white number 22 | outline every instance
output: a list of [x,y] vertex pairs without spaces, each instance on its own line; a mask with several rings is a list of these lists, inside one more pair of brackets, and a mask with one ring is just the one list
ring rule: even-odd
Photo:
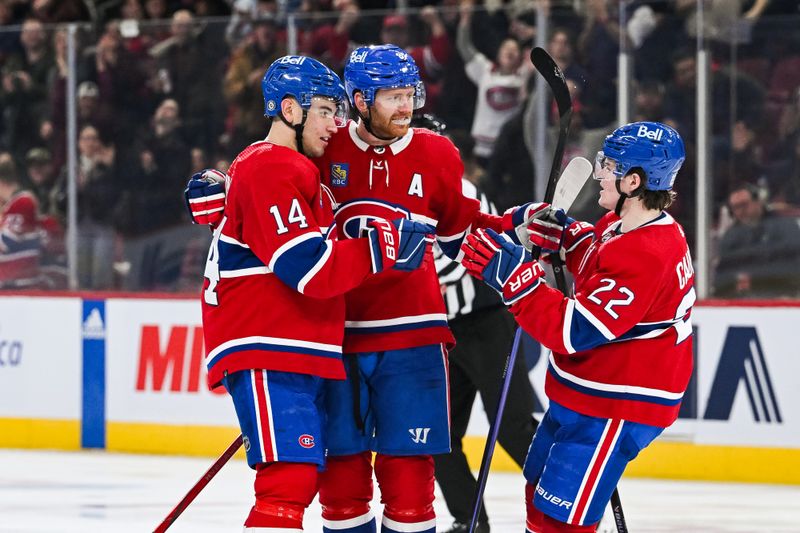
[[[626,306],[631,304],[634,299],[634,293],[626,287],[622,286],[616,290],[627,298],[611,299],[605,304],[604,309],[607,313],[615,319],[619,318],[619,314],[612,308],[616,306]],[[599,305],[603,305],[602,300],[596,296],[601,293],[613,290],[616,286],[616,281],[609,278],[602,278],[601,281],[604,284],[590,294],[587,299]]]

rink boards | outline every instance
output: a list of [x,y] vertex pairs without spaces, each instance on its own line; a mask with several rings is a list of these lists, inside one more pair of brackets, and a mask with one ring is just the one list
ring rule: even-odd
[[[205,384],[200,307],[195,299],[123,297],[33,296],[4,295],[0,297],[0,447],[66,449],[94,448],[121,451],[217,456],[239,433],[228,395],[209,392]],[[800,307],[777,303],[759,302],[743,306],[714,301],[694,308],[696,370],[679,420],[631,466],[627,475],[671,478],[800,483],[800,351],[797,332],[800,327]],[[464,447],[474,465],[478,465],[488,427],[480,405],[476,405]],[[538,405],[546,404],[542,386],[547,354],[536,345],[528,345],[525,354]],[[498,447],[493,468],[504,470],[518,469]]]

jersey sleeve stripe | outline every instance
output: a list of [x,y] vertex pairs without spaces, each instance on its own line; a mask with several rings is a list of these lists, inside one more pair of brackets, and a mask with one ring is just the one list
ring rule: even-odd
[[291,240],[285,244],[274,254],[269,266],[271,271],[275,273],[285,284],[301,292],[312,278],[325,264],[331,253],[330,241],[326,241],[319,232],[311,232]]
[[584,240],[593,238],[593,234],[590,232],[577,240],[573,244],[570,248],[566,249],[566,252],[571,252],[577,248],[579,244],[583,242]]
[[324,243],[325,248],[320,258],[299,281],[297,288],[300,293],[304,292],[305,287],[324,266],[330,258],[332,254],[332,242],[326,240]]
[[[218,246],[219,254],[219,267],[220,271],[231,272],[237,272],[245,270],[260,269],[264,269],[268,272],[264,264],[249,248],[236,244],[225,242],[221,239]],[[264,272],[254,272],[252,273],[266,273]],[[227,276],[231,278],[237,276]],[[246,274],[237,274],[240,275],[248,275]]]
[[575,309],[581,317],[588,321],[594,328],[608,340],[612,340],[616,337],[603,322],[593,315],[577,298],[575,301]]
[[464,254],[461,248],[463,242],[467,234],[471,231],[472,227],[471,224],[466,230],[455,235],[449,236],[442,236],[437,234],[437,241],[443,253],[453,260],[459,262],[463,259]]
[[551,375],[565,386],[585,394],[606,398],[635,401],[641,401],[663,405],[672,406],[680,403],[684,394],[652,388],[628,385],[611,384],[587,380],[569,373],[557,366],[552,352],[549,357],[549,366],[548,370]]
[[306,241],[317,238],[321,239],[322,237],[321,233],[315,232],[308,232],[291,239],[276,249],[271,258],[268,266],[271,270],[275,271],[275,265],[282,255],[293,248]]

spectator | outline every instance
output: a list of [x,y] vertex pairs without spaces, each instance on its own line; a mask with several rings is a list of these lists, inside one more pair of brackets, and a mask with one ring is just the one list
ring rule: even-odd
[[769,166],[767,173],[767,178],[773,193],[772,197],[773,207],[777,207],[782,212],[797,214],[800,209],[800,131],[791,141],[786,143],[789,157]]
[[36,147],[28,151],[25,158],[27,169],[27,179],[31,189],[36,197],[42,213],[49,215],[59,215],[65,218],[64,204],[64,192],[57,182],[52,163],[51,153],[45,148]]
[[302,3],[301,12],[307,16],[302,19],[303,27],[298,39],[301,52],[317,58],[321,61],[335,69],[342,69],[348,54],[351,34],[360,20],[360,9],[358,3],[353,0],[334,0],[331,4],[333,12],[324,12],[319,9],[324,2],[313,0],[307,0]]
[[114,147],[103,142],[97,129],[93,126],[87,125],[80,130],[78,141],[79,162],[78,167],[78,271],[79,287],[86,289],[111,289],[113,281],[112,268],[115,234],[111,226],[112,215],[119,193],[119,188],[116,181],[116,153]]
[[460,5],[460,22],[458,27],[457,46],[465,65],[467,75],[478,87],[478,98],[471,132],[476,141],[475,154],[482,165],[486,166],[494,148],[495,140],[502,126],[520,107],[525,95],[525,86],[531,71],[530,62],[523,59],[519,45],[516,40],[509,38],[503,41],[497,52],[495,62],[491,61],[477,50],[473,44],[471,36],[472,4],[469,0],[464,0]]
[[44,27],[40,21],[28,17],[23,23],[20,38],[24,51],[20,54],[9,57],[2,68],[2,84],[0,88],[0,106],[3,110],[2,117],[3,124],[0,128],[4,135],[0,142],[0,146],[11,150],[16,160],[21,161],[28,149],[41,144],[40,126],[47,116],[48,75],[53,64],[53,56],[48,44]]
[[677,7],[667,0],[660,1],[648,1],[635,8],[629,19],[627,27],[627,33],[633,45],[634,76],[636,80],[664,83],[669,79],[672,73],[672,66],[669,59],[673,52],[687,45],[688,38],[684,28],[684,20],[677,11]]
[[419,19],[423,22],[430,37],[429,43],[421,46],[410,46],[408,18],[404,15],[394,14],[385,17],[382,24],[381,41],[385,43],[392,43],[406,50],[414,59],[420,70],[420,75],[426,89],[426,102],[423,110],[428,111],[436,108],[442,85],[442,78],[444,66],[450,59],[452,54],[452,45],[444,24],[437,10],[434,6],[429,5],[422,8],[419,14]]
[[657,81],[650,79],[637,83],[635,90],[633,116],[636,121],[663,121],[663,111],[665,89],[663,84]]
[[224,41],[215,39],[207,32],[207,28],[198,27],[191,13],[187,10],[179,10],[173,15],[171,23],[171,37],[150,49],[152,55],[156,58],[161,79],[160,90],[162,94],[177,101],[180,105],[182,122],[189,142],[206,150],[212,150],[223,130],[224,108],[218,104],[222,99],[223,58],[227,51]]
[[619,52],[620,32],[618,11],[609,0],[589,0],[586,4],[587,11],[583,30],[580,35],[578,48],[582,65],[587,71],[586,86],[582,91],[584,108],[582,114],[584,125],[587,129],[607,128],[616,119],[617,77],[617,60]]
[[0,288],[34,288],[38,286],[40,275],[41,234],[38,222],[38,205],[33,194],[22,189],[11,154],[7,152],[0,152]]
[[263,137],[263,133],[267,123],[263,114],[251,112],[262,104],[261,81],[264,73],[270,64],[285,53],[284,45],[277,40],[277,31],[274,20],[269,17],[262,17],[253,21],[253,30],[243,45],[233,52],[224,81],[224,96],[230,107],[229,116],[233,119],[229,152],[237,153],[245,146]]
[[[740,73],[732,79],[732,73],[726,69],[719,68],[712,73],[710,103],[711,101],[711,121],[713,128],[713,134],[718,142],[724,145],[728,143],[731,135],[732,121],[743,120],[755,125],[760,124],[763,117],[765,89],[756,81]],[[697,69],[695,53],[689,49],[680,49],[673,54],[673,79],[667,87],[665,98],[665,116],[667,122],[677,126],[688,141],[693,142],[696,128],[696,90],[697,82],[696,75]],[[735,89],[736,99],[733,103],[734,115],[731,114],[731,90],[732,82]]]
[[728,206],[735,222],[723,235],[720,242],[718,261],[715,274],[714,295],[725,298],[775,298],[800,296],[800,227],[796,218],[781,216],[769,211],[759,189],[749,184],[742,184],[732,189],[728,198]]
[[137,144],[134,159],[125,173],[125,187],[120,204],[116,211],[116,224],[122,234],[129,238],[164,229],[181,222],[184,214],[181,193],[184,187],[184,176],[189,175],[191,168],[191,152],[181,133],[180,107],[174,99],[166,99],[157,108],[150,123],[150,129]]

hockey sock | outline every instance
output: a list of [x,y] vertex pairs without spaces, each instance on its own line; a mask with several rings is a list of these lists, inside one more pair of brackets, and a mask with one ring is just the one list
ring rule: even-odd
[[581,526],[581,525],[568,524],[559,521],[549,516],[544,515],[542,533],[594,533],[596,530],[596,524],[586,525]]
[[376,523],[370,507],[373,494],[371,451],[352,455],[327,458],[326,470],[320,474],[320,503],[322,507],[323,533],[376,533]]
[[533,503],[535,492],[535,486],[528,481],[525,488],[526,518],[526,533],[541,533],[542,531],[544,515]]
[[246,532],[271,531],[302,531],[303,513],[316,495],[318,481],[317,466],[309,463],[296,463],[274,462],[256,465],[255,496],[255,504],[244,524]]
[[435,513],[433,508],[434,494],[434,463],[431,455],[409,456],[396,456],[377,454],[375,464],[375,472],[381,491],[382,501],[385,505],[381,532],[386,533],[412,532],[417,533],[435,533]]

